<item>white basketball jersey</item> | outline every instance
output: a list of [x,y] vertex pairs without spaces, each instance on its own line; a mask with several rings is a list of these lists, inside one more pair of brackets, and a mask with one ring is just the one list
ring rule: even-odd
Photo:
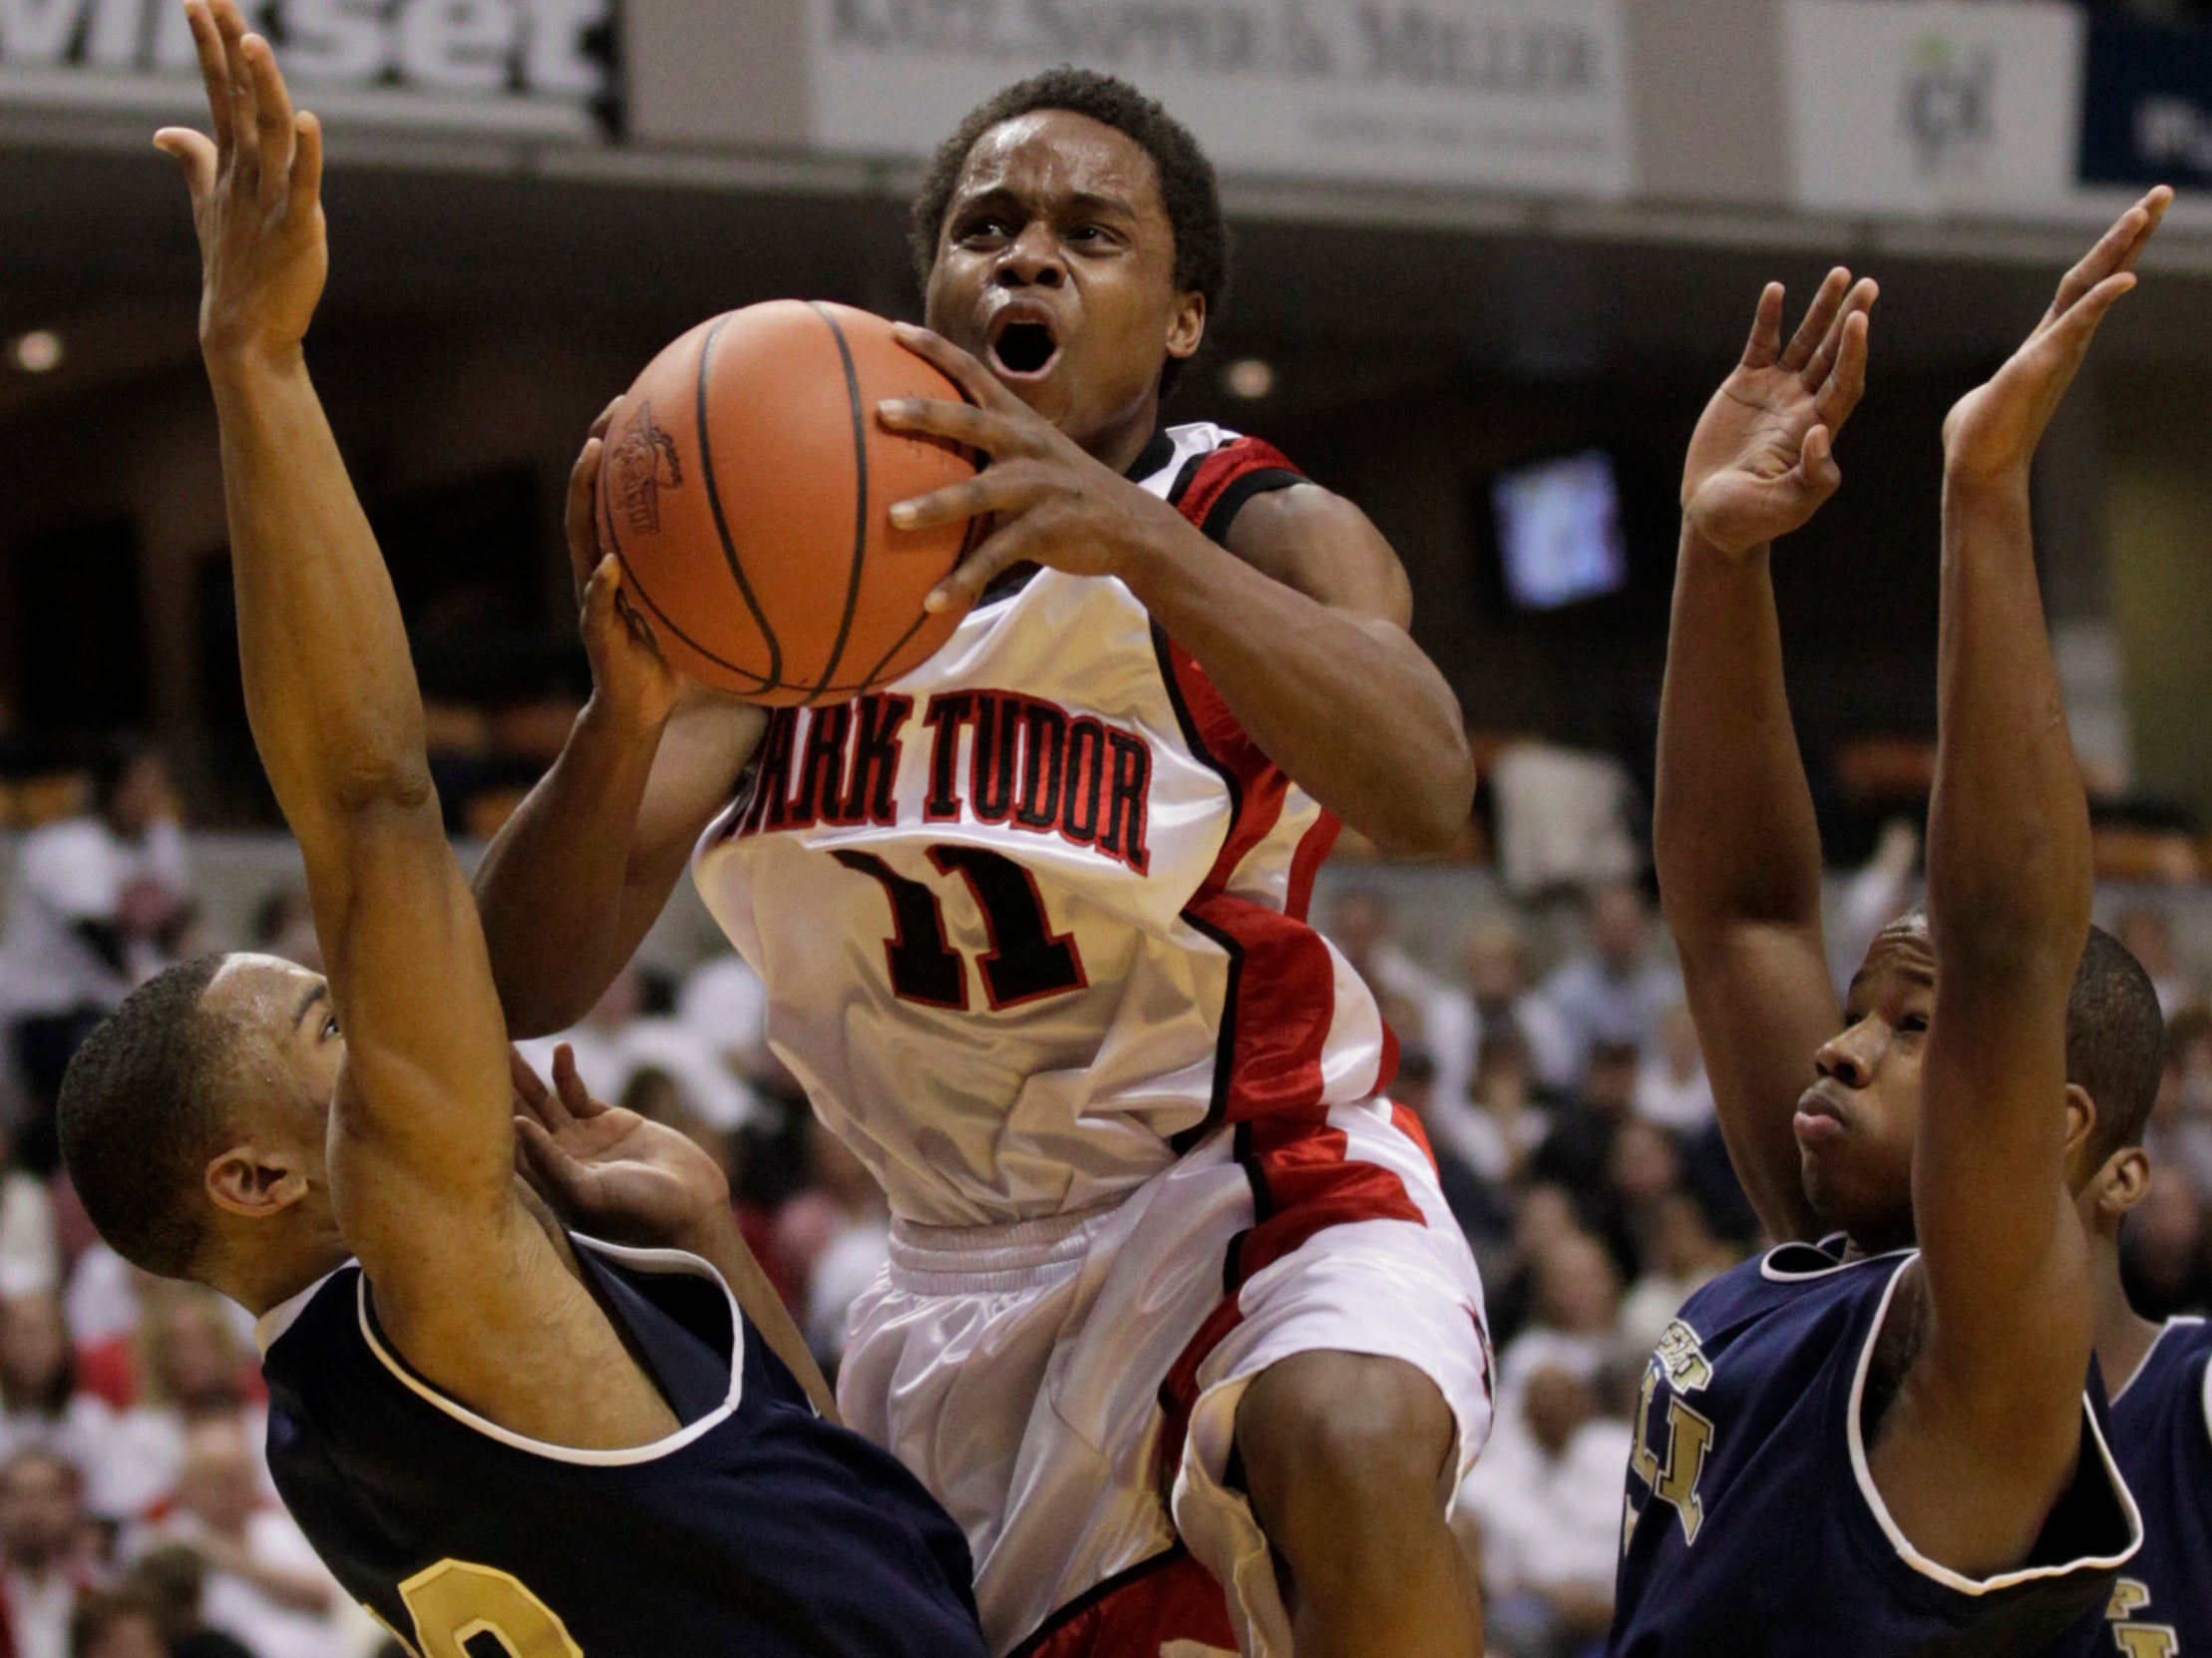
[[[976,606],[938,654],[893,687],[838,706],[776,712],[731,805],[700,841],[693,874],[708,908],[768,988],[767,1038],[826,1122],[876,1174],[899,1217],[933,1226],[1003,1223],[1103,1206],[1146,1180],[1216,1123],[1364,1099],[1388,1082],[1396,1052],[1367,987],[1303,919],[1312,881],[1337,825],[1258,750],[1192,658],[1164,635],[1122,582],[1043,570]],[[1163,432],[1130,475],[1218,538],[1251,495],[1298,480],[1278,451],[1207,424]]]

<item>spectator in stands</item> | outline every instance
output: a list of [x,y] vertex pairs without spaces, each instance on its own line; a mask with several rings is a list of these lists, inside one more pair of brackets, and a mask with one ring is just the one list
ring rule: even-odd
[[2163,1013],[2170,1019],[2186,1005],[2203,994],[2185,967],[2175,941],[2170,918],[2162,908],[2148,904],[2131,905],[2116,918],[2112,933],[2135,957],[2151,980]]
[[1663,1202],[1682,1188],[1683,1165],[1677,1142],[1666,1130],[1645,1120],[1634,1118],[1622,1124],[1614,1138],[1607,1162],[1605,1204],[1612,1227],[1629,1243],[1632,1273],[1640,1276],[1653,1258]]
[[118,1462],[124,1471],[114,1482],[127,1512],[143,1513],[176,1488],[191,1430],[208,1423],[226,1424],[237,1430],[258,1456],[266,1422],[253,1367],[242,1349],[220,1298],[200,1287],[158,1280],[160,1287],[146,1299],[146,1313],[135,1344],[138,1403],[121,1418],[116,1438]]
[[1471,999],[1417,962],[1397,940],[1391,906],[1382,893],[1366,886],[1344,888],[1331,902],[1324,934],[1380,1000],[1409,1004],[1417,1017],[1420,1044],[1427,1047],[1437,1064],[1436,1088],[1440,1098],[1464,1098],[1475,1051],[1476,1019]]
[[1435,1095],[1436,1065],[1425,1049],[1416,1047],[1402,1051],[1397,1075],[1389,1090],[1392,1101],[1415,1116],[1430,1146],[1445,1203],[1480,1255],[1503,1245],[1511,1233],[1512,1207],[1509,1193],[1485,1176],[1461,1154],[1454,1136],[1444,1126],[1440,1104]]
[[2204,1205],[2185,1174],[2178,1168],[2154,1166],[2146,1195],[2129,1216],[2122,1240],[2122,1265],[2131,1304],[2146,1317],[2159,1321],[2176,1313],[2203,1309],[2212,1299]]
[[1550,1241],[1534,1259],[1532,1321],[1501,1354],[1499,1365],[1499,1413],[1518,1408],[1527,1382],[1540,1368],[1556,1365],[1590,1381],[1623,1356],[1619,1321],[1620,1283],[1613,1258],[1602,1242],[1579,1229]]
[[731,1073],[714,1050],[692,1028],[670,1014],[646,1012],[647,990],[645,977],[633,966],[619,973],[579,1026],[559,1036],[517,1044],[542,1075],[550,1075],[556,1046],[566,1042],[573,1051],[577,1074],[595,1099],[619,1101],[638,1071],[651,1067],[665,1072],[680,1085],[688,1109],[712,1127],[726,1134],[744,1125],[756,1107],[746,1083]]
[[259,1658],[332,1658],[341,1640],[335,1617],[345,1597],[298,1527],[278,1503],[264,1500],[256,1454],[237,1422],[207,1419],[188,1429],[170,1512],[130,1541],[134,1555],[159,1544],[184,1544],[200,1556],[207,1569],[202,1606],[206,1623],[233,1636]]
[[270,889],[255,907],[249,944],[254,951],[288,960],[319,973],[325,967],[305,887],[297,883],[287,883]]
[[16,1128],[17,1156],[34,1173],[51,1173],[59,1159],[51,1119],[62,1073],[82,1037],[139,983],[168,965],[190,915],[190,884],[167,769],[158,751],[141,746],[115,754],[95,770],[94,813],[48,825],[25,837],[15,894],[0,941],[0,1019],[30,1116]]
[[1530,1047],[1520,1032],[1509,1029],[1486,1034],[1480,1048],[1472,1088],[1473,1110],[1462,1129],[1454,1123],[1451,1138],[1476,1171],[1495,1182],[1519,1182],[1528,1167],[1529,1161],[1550,1133],[1554,1122],[1550,1108],[1539,1102],[1533,1091]]
[[780,1250],[797,1268],[806,1289],[799,1323],[809,1346],[828,1375],[834,1376],[845,1347],[849,1309],[889,1260],[890,1211],[882,1189],[852,1151],[814,1118],[807,1129],[812,1188],[786,1205],[776,1227]]
[[1578,1194],[1592,1196],[1603,1193],[1616,1135],[1634,1117],[1642,1063],[1640,1049],[1632,1043],[1606,1038],[1592,1047],[1581,1092],[1554,1111],[1551,1129],[1532,1159],[1531,1170],[1538,1178],[1556,1180]]
[[1545,1087],[1563,1090],[1575,1084],[1580,1058],[1564,1021],[1556,1009],[1533,989],[1530,979],[1526,933],[1518,918],[1508,913],[1492,913],[1470,930],[1463,954],[1466,988],[1477,1015],[1477,1043],[1512,1033],[1525,1046],[1530,1074]]
[[1497,1431],[1461,1490],[1465,1513],[1480,1528],[1490,1650],[1511,1658],[1596,1658],[1610,1624],[1620,1539],[1623,1471],[1633,1446],[1630,1424],[1600,1415],[1592,1377],[1576,1364],[1551,1361],[1529,1374],[1515,1411],[1501,1414]]
[[1715,1104],[1693,1024],[1686,1005],[1676,1002],[1661,1013],[1654,1045],[1644,1054],[1636,1089],[1636,1113],[1642,1118],[1680,1135],[1692,1135],[1714,1120]]
[[1589,896],[1586,908],[1588,948],[1554,973],[1544,984],[1542,995],[1563,1024],[1579,1068],[1600,1042],[1642,1050],[1655,1041],[1662,1012],[1682,999],[1681,981],[1673,969],[1654,957],[1649,912],[1640,888],[1622,881],[1597,888]]
[[32,1447],[18,1451],[0,1466],[0,1616],[13,1658],[65,1658],[71,1649],[71,1620],[81,1597],[92,1587],[94,1564],[82,1501],[82,1478],[77,1466],[47,1449]]
[[54,1201],[46,1182],[16,1164],[8,1136],[0,1131],[0,1297],[37,1293],[57,1293],[61,1287],[61,1262]]
[[2179,1010],[2169,1021],[2160,1083],[2143,1142],[2155,1165],[2176,1167],[2186,1174],[2199,1197],[2212,1196],[2212,1012],[2196,1005]]
[[1626,1354],[1649,1354],[1690,1294],[1738,1260],[1737,1252],[1717,1236],[1701,1204],[1685,1190],[1666,1191],[1656,1202],[1642,1253],[1642,1272],[1623,1301],[1620,1318],[1623,1349]]
[[159,1608],[140,1592],[126,1590],[87,1594],[77,1605],[69,1623],[67,1650],[71,1658],[178,1658],[162,1633]]
[[70,1461],[84,1476],[86,1502],[93,1513],[107,1518],[125,1518],[130,1484],[128,1470],[120,1466],[116,1414],[108,1402],[78,1387],[76,1361],[58,1299],[48,1292],[0,1297],[0,1461],[31,1446],[42,1448]]
[[765,984],[743,959],[732,952],[708,958],[684,979],[676,1001],[676,1017],[711,1049],[734,1074],[750,1083],[760,1080],[771,1070],[766,1034],[768,1004]]
[[198,1552],[185,1544],[160,1544],[149,1549],[132,1568],[126,1584],[154,1608],[169,1658],[258,1658],[227,1632],[209,1627],[203,1619],[203,1599],[208,1565]]

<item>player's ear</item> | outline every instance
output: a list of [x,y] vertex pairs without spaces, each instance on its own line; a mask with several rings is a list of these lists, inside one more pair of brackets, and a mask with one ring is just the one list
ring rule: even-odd
[[1207,304],[1203,292],[1191,291],[1178,296],[1177,308],[1172,316],[1166,344],[1167,356],[1177,359],[1188,359],[1196,354],[1202,342],[1207,320]]
[[209,1198],[220,1210],[249,1219],[269,1219],[305,1197],[310,1181],[298,1158],[248,1142],[236,1144],[211,1159],[204,1169],[203,1184]]
[[2146,1195],[2150,1179],[2150,1166],[2146,1153],[2138,1146],[2127,1146],[2115,1151],[2098,1172],[2093,1183],[2092,1193],[2098,1212],[2116,1222],[2133,1209]]
[[2081,1085],[2069,1081],[2065,1088],[2065,1122],[2064,1143],[2066,1158],[2069,1164],[2082,1154],[2096,1129],[2098,1114],[2095,1102]]

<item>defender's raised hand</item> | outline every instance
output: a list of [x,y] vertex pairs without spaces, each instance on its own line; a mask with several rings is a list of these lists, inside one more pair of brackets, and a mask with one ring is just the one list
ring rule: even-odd
[[571,474],[566,501],[565,528],[579,613],[579,627],[593,680],[594,696],[626,729],[658,729],[692,683],[663,659],[649,624],[624,595],[621,561],[602,549],[597,526],[598,484],[606,433],[621,400],[616,398],[595,421]]
[[325,226],[319,195],[323,138],[315,116],[294,112],[267,40],[248,32],[233,0],[185,0],[185,10],[207,93],[213,137],[183,128],[163,129],[154,143],[181,163],[190,194],[203,264],[200,335],[207,352],[249,350],[278,354],[297,349],[313,316],[328,271]]
[[2173,199],[2172,190],[2159,186],[2121,215],[2084,257],[2063,277],[2052,304],[2033,332],[1991,381],[1968,394],[1949,413],[1944,430],[1948,479],[1955,484],[2025,484],[2028,464],[2051,416],[2080,367],[2093,336],[2112,305],[2136,283],[2133,268]]
[[976,477],[891,508],[895,526],[913,529],[976,519],[991,520],[989,532],[927,600],[931,612],[971,605],[1002,571],[1030,561],[1081,576],[1121,574],[1123,558],[1187,527],[1177,511],[1115,473],[1004,388],[974,356],[927,330],[901,323],[897,330],[902,343],[945,374],[968,400],[892,399],[880,406],[879,417],[888,429],[948,439],[989,457]]
[[707,1154],[680,1131],[592,1098],[575,1071],[572,1051],[564,1042],[555,1051],[552,1089],[519,1053],[510,1052],[516,1099],[517,1152],[522,1171],[568,1223],[613,1241],[660,1247],[682,1244],[702,1228],[729,1215],[727,1179]]
[[1763,290],[1743,358],[1709,403],[1694,433],[1685,463],[1681,500],[1687,526],[1712,547],[1727,554],[1746,553],[1802,526],[1842,482],[1831,448],[1864,391],[1870,309],[1880,292],[1872,278],[1853,283],[1847,269],[1831,271],[1786,349],[1780,340],[1785,291],[1778,282]]

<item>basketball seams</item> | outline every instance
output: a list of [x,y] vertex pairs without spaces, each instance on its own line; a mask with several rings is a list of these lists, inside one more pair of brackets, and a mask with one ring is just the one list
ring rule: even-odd
[[838,629],[820,679],[807,696],[810,701],[831,689],[833,677],[847,647],[858,606],[868,555],[870,516],[870,474],[867,427],[854,357],[843,329],[827,306],[810,300],[809,306],[827,324],[837,348],[845,378],[852,424],[855,472],[855,522],[852,560],[844,606]]
[[716,320],[701,347],[696,377],[696,424],[702,475],[711,516],[728,568],[769,650],[769,671],[758,695],[782,688],[782,647],[746,577],[727,523],[716,476],[712,450],[710,419],[710,371],[714,345],[734,312]]
[[621,547],[619,533],[614,523],[604,484],[597,492],[602,536],[607,549],[612,552],[622,570],[624,583],[652,614],[659,623],[691,650],[735,674],[756,681],[756,688],[751,694],[762,694],[777,687],[775,681],[729,660],[692,638],[651,597]]

